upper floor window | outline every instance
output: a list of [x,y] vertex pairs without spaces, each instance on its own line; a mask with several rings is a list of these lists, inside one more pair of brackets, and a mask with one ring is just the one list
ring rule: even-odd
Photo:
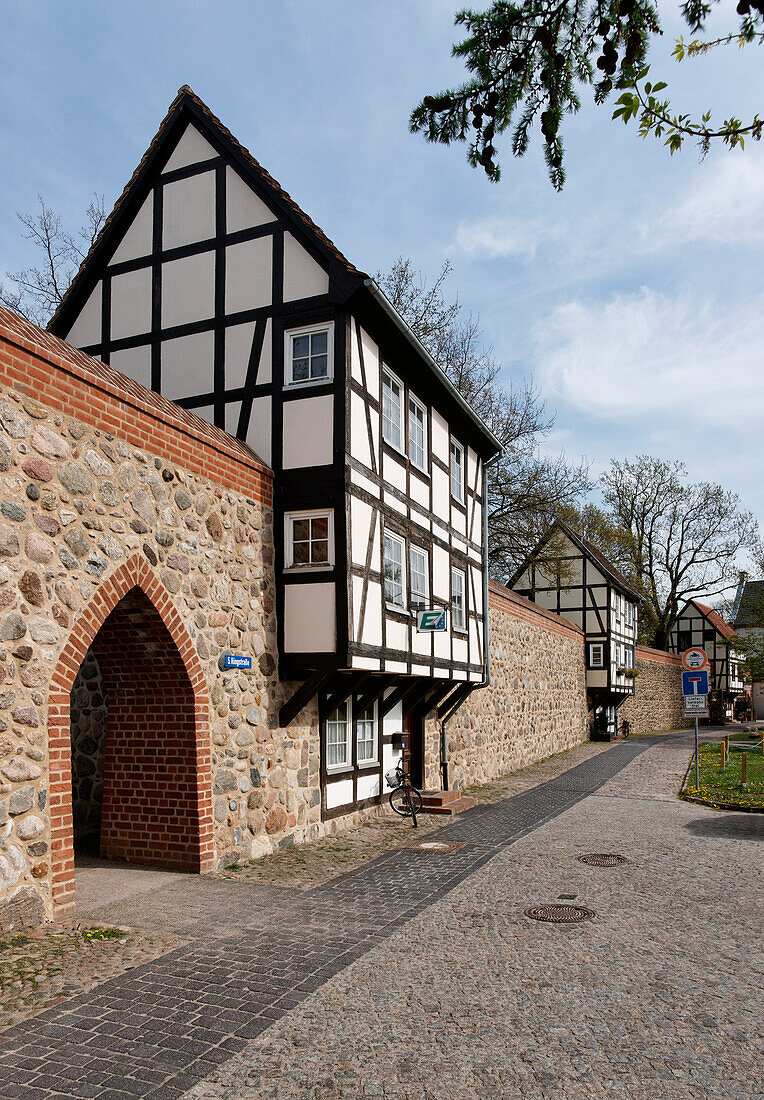
[[285,568],[331,567],[334,561],[333,515],[331,511],[302,512],[287,513],[285,517]]
[[349,736],[348,705],[346,701],[338,707],[327,719],[326,759],[328,768],[336,768],[350,765],[350,745]]
[[361,764],[377,761],[376,739],[376,703],[356,714],[356,740],[357,762]]
[[403,387],[399,380],[385,370],[382,377],[382,431],[383,439],[398,450],[402,450],[403,430],[402,414],[403,406]]
[[466,627],[465,584],[465,572],[455,568],[451,568],[451,613],[452,629],[460,631],[464,631]]
[[457,500],[461,502],[464,500],[464,450],[462,446],[452,438],[450,444],[450,473],[451,495]]
[[402,538],[385,530],[384,537],[384,551],[383,559],[385,603],[402,608],[406,605],[404,599],[405,583],[405,570],[404,566],[405,544]]
[[426,409],[413,396],[409,395],[408,438],[408,451],[411,462],[420,469],[426,469],[427,464],[426,417]]
[[591,668],[604,668],[604,643],[592,643],[589,647],[589,664]]
[[415,610],[426,607],[428,600],[428,555],[426,551],[412,545],[409,551],[410,573],[410,591],[411,609]]
[[308,327],[304,329],[287,331],[286,336],[286,384],[299,384],[331,380],[331,375],[329,350],[332,325],[325,324]]

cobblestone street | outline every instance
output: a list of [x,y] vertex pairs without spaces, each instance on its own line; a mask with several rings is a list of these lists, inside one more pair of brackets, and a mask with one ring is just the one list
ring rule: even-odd
[[[105,907],[97,917],[107,923],[143,925],[186,939],[188,944],[67,1000],[3,1035],[0,1097],[27,1100],[95,1097],[212,1100],[385,1097],[454,1100],[502,1097],[757,1098],[762,1096],[762,816],[713,811],[675,798],[692,752],[690,736],[673,736],[579,749],[520,774],[500,801],[479,805],[423,839],[454,842],[451,852],[398,848],[311,888],[294,889],[264,881],[178,878],[155,891]],[[596,911],[593,920],[569,927],[533,921],[522,910],[562,898]],[[630,862],[611,868],[585,866],[575,858],[585,852],[619,852]]]

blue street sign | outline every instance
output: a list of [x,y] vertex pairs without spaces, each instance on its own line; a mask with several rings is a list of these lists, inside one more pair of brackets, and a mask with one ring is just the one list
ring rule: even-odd
[[417,613],[417,632],[437,632],[447,630],[446,609],[440,609],[438,610],[419,610]]
[[227,669],[251,669],[252,665],[252,657],[224,654],[224,667]]
[[708,695],[709,691],[708,671],[683,671],[682,676],[683,696],[704,695]]

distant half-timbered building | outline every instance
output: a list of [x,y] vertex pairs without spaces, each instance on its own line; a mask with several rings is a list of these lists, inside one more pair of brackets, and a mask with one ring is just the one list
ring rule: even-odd
[[548,610],[556,612],[584,631],[587,693],[594,735],[612,736],[617,730],[617,709],[624,700],[635,693],[637,622],[639,597],[615,566],[595,547],[566,524],[558,522],[554,524],[510,581],[509,587]]
[[[467,697],[486,676],[485,466],[501,448],[372,280],[350,263],[280,186],[234,138],[191,90],[183,87],[49,326],[55,334],[249,444],[274,471],[275,591],[280,676],[294,686],[280,713],[284,727],[318,696],[322,744],[322,796],[325,815],[344,813],[381,797],[384,772],[396,758],[393,734],[407,729],[414,781],[424,779],[424,717],[438,707],[441,716]],[[426,633],[416,629],[418,609],[444,609],[447,629]]]
[[669,636],[668,651],[681,655],[685,650],[695,647],[704,649],[709,659],[709,685],[711,690],[719,693],[724,706],[731,714],[734,698],[743,692],[745,687],[742,677],[743,654],[734,648],[735,630],[712,608],[696,600],[690,600],[683,607]]
[[[742,638],[752,640],[764,637],[764,580],[753,581],[748,579],[748,573],[741,573],[733,608],[733,622],[735,633]],[[754,719],[759,720],[764,719],[764,680],[755,679],[743,686],[750,688]]]

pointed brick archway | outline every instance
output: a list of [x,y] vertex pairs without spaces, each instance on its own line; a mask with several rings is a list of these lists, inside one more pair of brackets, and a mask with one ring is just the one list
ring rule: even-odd
[[134,555],[103,582],[91,599],[79,612],[51,679],[48,714],[50,771],[49,780],[51,826],[52,898],[55,917],[59,917],[73,908],[75,899],[72,794],[70,710],[70,692],[86,653],[113,612],[128,595],[138,589],[144,603],[157,614],[184,667],[192,695],[194,744],[190,748],[194,776],[192,781],[193,809],[193,869],[204,872],[214,867],[210,709],[210,703],[204,671],[190,636],[169,594],[143,557]]

